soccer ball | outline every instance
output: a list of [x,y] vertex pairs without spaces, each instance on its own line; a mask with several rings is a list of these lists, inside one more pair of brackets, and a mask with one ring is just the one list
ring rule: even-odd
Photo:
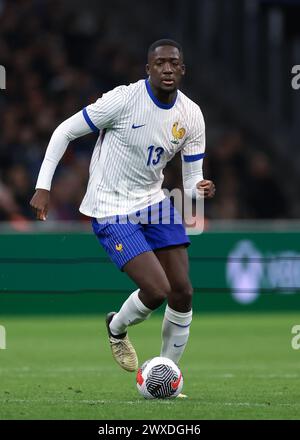
[[165,357],[155,357],[145,362],[138,370],[136,378],[137,384],[137,388],[144,398],[149,399],[153,399],[157,398],[161,399],[166,398],[174,398],[181,392],[183,385],[183,377],[181,372],[177,365],[172,360]]

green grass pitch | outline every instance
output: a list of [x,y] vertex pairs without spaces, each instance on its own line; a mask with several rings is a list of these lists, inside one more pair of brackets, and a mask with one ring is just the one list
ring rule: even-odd
[[[190,398],[184,399],[146,401],[137,392],[134,374],[121,370],[112,358],[107,341],[103,316],[35,317],[1,317],[0,324],[5,326],[7,335],[7,350],[0,350],[0,419],[96,419],[100,420],[129,419],[194,419],[300,419],[300,350],[293,350],[291,346],[291,327],[300,323],[299,315],[294,314],[270,314],[194,315],[189,345],[182,359],[181,366],[184,378],[184,391]],[[159,354],[162,315],[153,315],[149,320],[130,329],[130,335],[139,355],[140,363]]]

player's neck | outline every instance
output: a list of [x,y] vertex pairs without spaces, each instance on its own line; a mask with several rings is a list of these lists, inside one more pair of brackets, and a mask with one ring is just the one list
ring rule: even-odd
[[177,95],[177,89],[171,92],[167,92],[163,90],[157,88],[152,84],[150,79],[148,79],[148,82],[155,97],[163,104],[172,104],[174,101]]

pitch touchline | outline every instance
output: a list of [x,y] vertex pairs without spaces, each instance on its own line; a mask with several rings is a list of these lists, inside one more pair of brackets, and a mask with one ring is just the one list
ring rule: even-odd
[[[0,399],[0,403],[6,404],[13,403],[42,403],[57,404],[66,403],[75,404],[73,403],[82,404],[94,405],[101,404],[133,404],[131,405],[144,403],[145,404],[152,404],[153,402],[156,404],[173,404],[174,402],[178,402],[178,400],[172,399],[148,401],[139,399],[133,401],[111,400],[91,400],[83,399],[85,400],[67,399],[52,399],[46,398],[48,399]],[[248,407],[255,406],[253,407],[286,406],[290,407],[295,406],[300,406],[300,402],[286,403],[275,403],[267,404],[269,403],[245,402],[225,402],[197,401],[199,405],[213,405],[236,406],[246,406]],[[191,399],[191,402],[195,403],[195,400]]]
[[[142,399],[138,399],[133,401],[115,400],[93,400],[83,399],[85,400],[67,399],[62,398],[60,399],[43,398],[39,399],[12,399],[6,398],[8,399],[0,399],[0,403],[6,404],[11,403],[21,403],[19,404],[28,403],[40,403],[55,404],[68,403],[75,404],[73,403],[82,404],[94,405],[99,404],[140,404],[143,402],[148,403],[148,401]],[[156,402],[167,404],[174,402],[174,400],[156,400]]]

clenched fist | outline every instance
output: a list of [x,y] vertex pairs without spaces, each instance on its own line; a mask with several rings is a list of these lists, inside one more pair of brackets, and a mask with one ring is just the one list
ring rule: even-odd
[[214,197],[216,189],[214,184],[212,181],[208,180],[203,180],[199,182],[198,182],[196,186],[202,196],[203,194],[205,198],[210,198]]

